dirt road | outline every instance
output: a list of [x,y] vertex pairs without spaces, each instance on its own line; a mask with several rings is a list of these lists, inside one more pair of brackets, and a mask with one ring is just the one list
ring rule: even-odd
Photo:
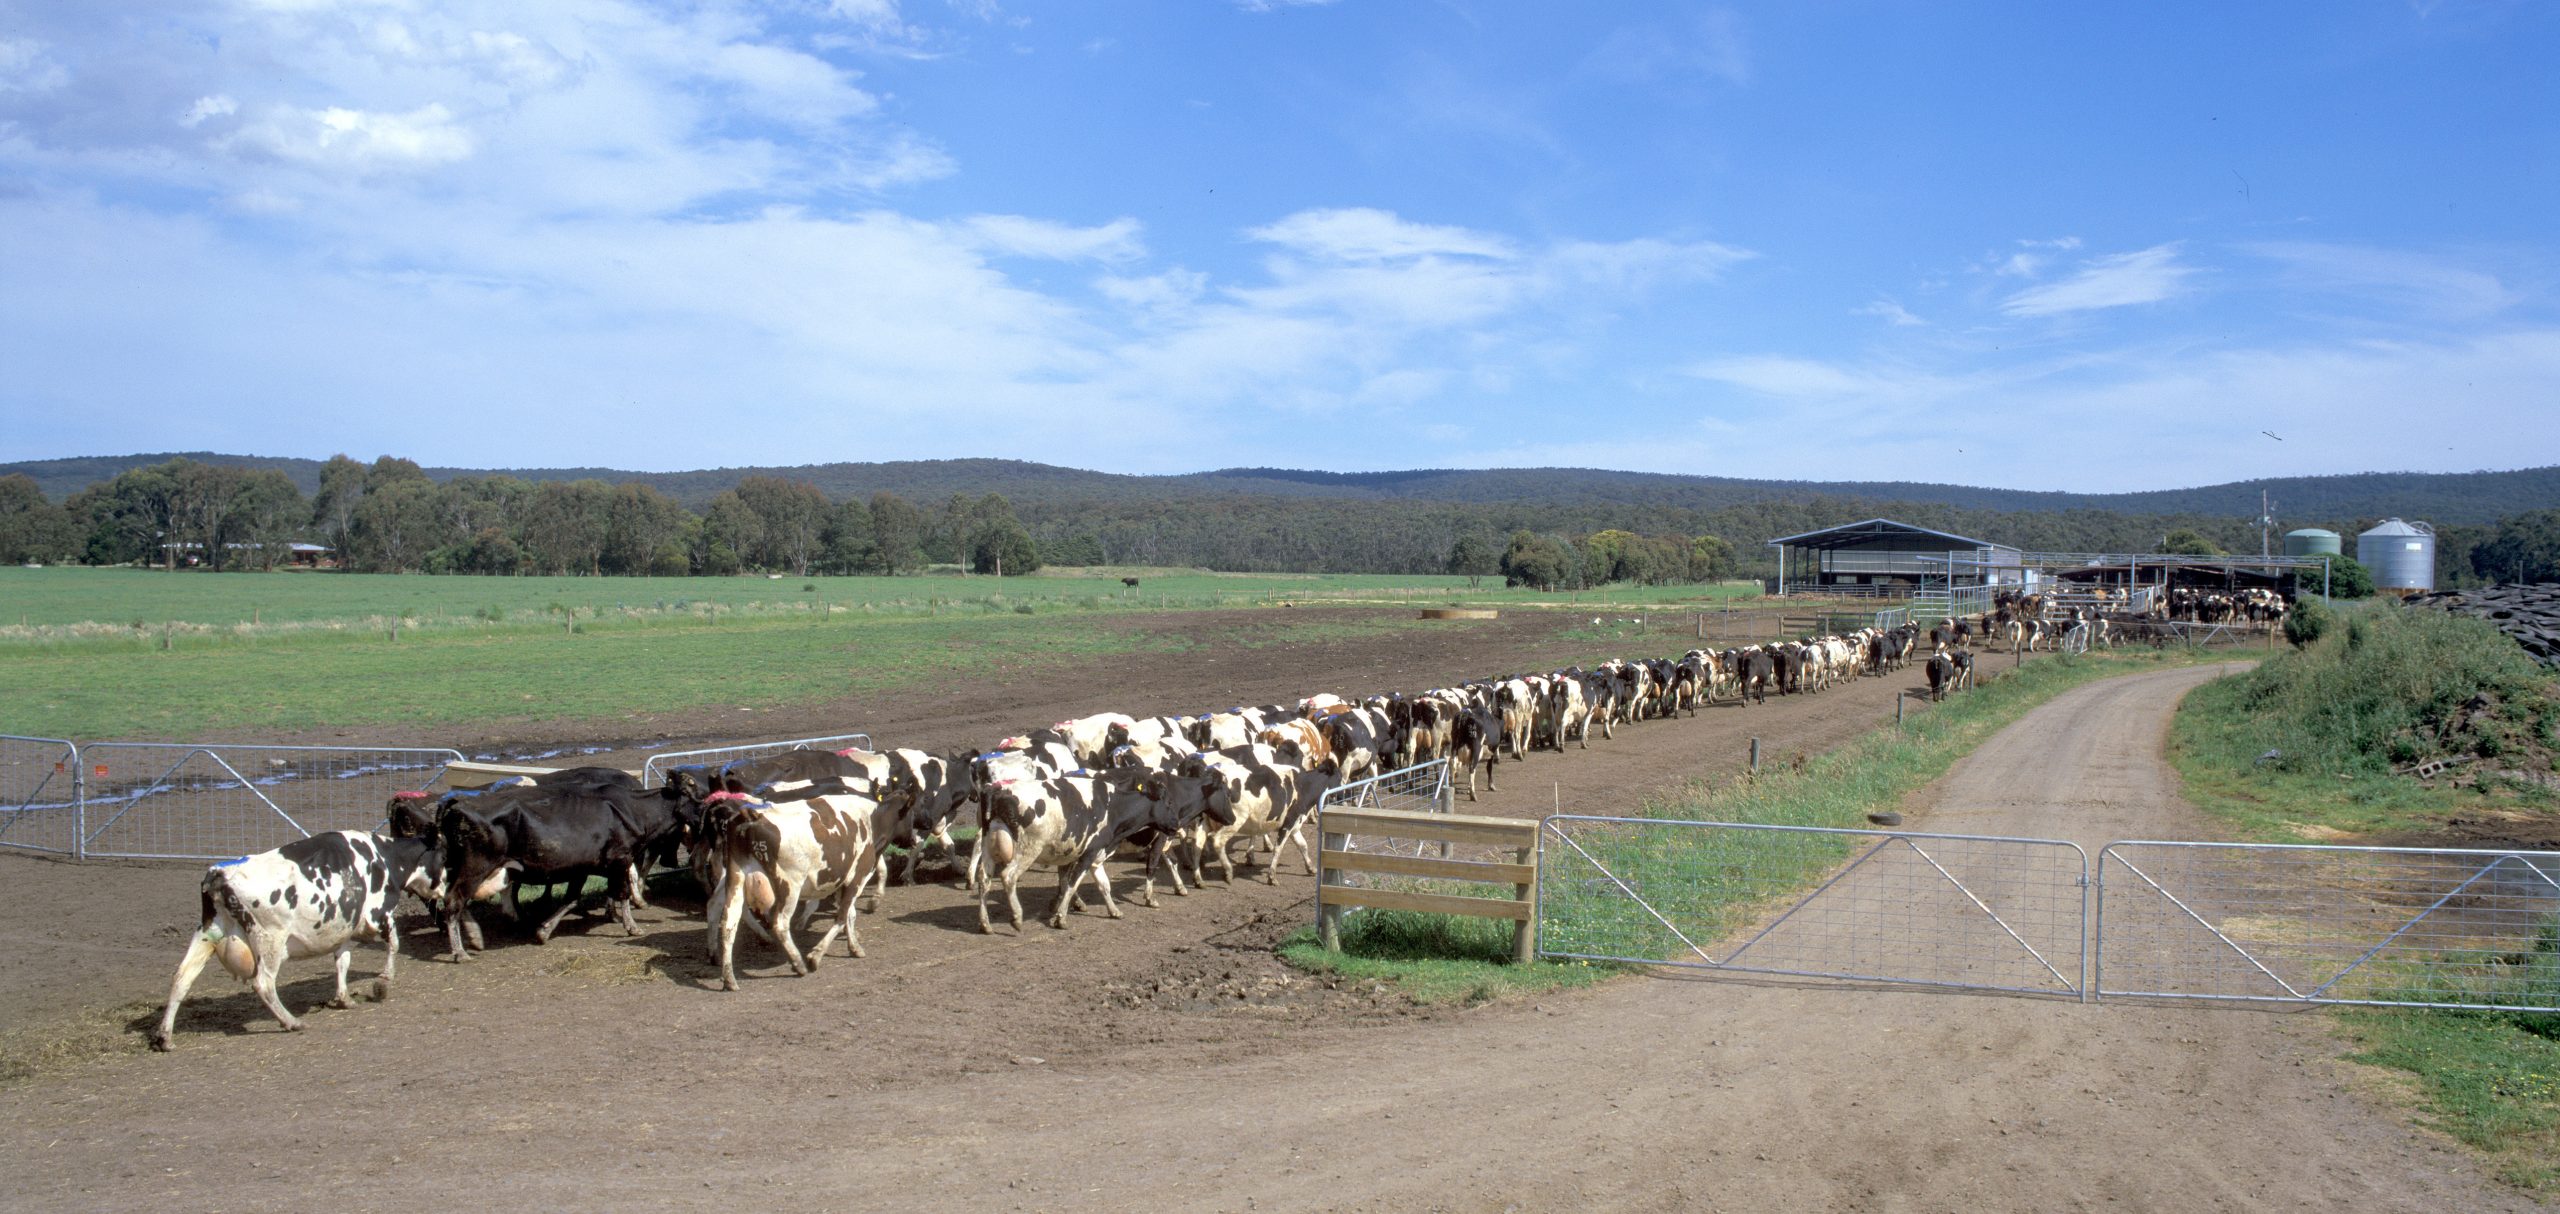
[[[722,997],[701,991],[696,921],[665,910],[637,942],[612,933],[496,952],[472,968],[405,963],[393,1002],[315,1016],[313,1032],[287,1038],[225,994],[174,1057],[119,1057],[0,1090],[0,1169],[27,1208],[406,1209],[466,1192],[530,1206],[733,1209],[743,1200],[816,1209],[2054,1209],[2535,1209],[2352,1090],[2319,1018],[1713,978],[1627,980],[1586,995],[1423,1015],[1275,971],[1263,950],[1278,927],[1305,921],[1301,889],[1207,892],[1129,920],[989,940],[961,930],[950,898],[892,905],[866,934],[873,956]],[[2210,669],[2119,680],[2069,694],[1999,736],[1914,803],[1913,829],[2098,837],[2200,832],[2156,754],[2169,707]],[[1542,786],[1633,764],[1653,780],[1710,769],[1687,726],[1658,725],[1521,771]],[[1847,701],[1805,701],[1750,718],[1755,731],[1830,722]]]

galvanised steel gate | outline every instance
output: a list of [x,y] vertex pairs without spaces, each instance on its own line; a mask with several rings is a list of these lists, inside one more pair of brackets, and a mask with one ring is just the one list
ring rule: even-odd
[[463,758],[451,749],[314,747],[165,743],[93,743],[80,748],[80,854],[99,857],[221,859],[270,849],[295,839],[330,830],[367,830],[379,828],[393,792],[426,788],[441,780],[446,766]]
[[1542,956],[2083,997],[2086,855],[2067,841],[1697,821],[1558,815],[1545,818],[1540,835],[1537,950]]
[[77,856],[80,839],[80,756],[77,744],[66,740],[0,735],[0,847]]
[[2455,1007],[2560,1012],[2560,852],[2128,841],[2111,844],[2099,853],[2098,995],[2285,1003]]
[[689,764],[717,765],[737,759],[777,754],[804,747],[835,750],[848,747],[870,750],[872,738],[865,732],[808,738],[744,744],[652,754],[644,760],[641,771],[642,786],[648,788],[660,787],[664,782],[667,770]]

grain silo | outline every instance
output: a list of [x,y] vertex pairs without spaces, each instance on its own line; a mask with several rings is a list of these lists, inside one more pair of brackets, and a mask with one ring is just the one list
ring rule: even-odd
[[2393,517],[2359,534],[2356,559],[2369,569],[2378,589],[2403,594],[2434,589],[2436,537],[2426,523],[2411,524]]
[[2283,555],[2290,557],[2307,557],[2344,554],[2341,534],[2324,529],[2305,528],[2286,533],[2283,538]]

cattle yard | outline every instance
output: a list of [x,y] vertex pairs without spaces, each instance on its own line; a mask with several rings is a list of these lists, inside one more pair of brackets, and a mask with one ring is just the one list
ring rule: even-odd
[[[17,894],[0,911],[0,1014],[19,1026],[0,1047],[22,1096],[65,1091],[123,1067],[192,1067],[188,1054],[222,1054],[224,1068],[357,1066],[374,1041],[403,1041],[402,1053],[458,1047],[503,1020],[506,1049],[537,1061],[515,1080],[568,1081],[583,1067],[612,1066],[590,1026],[614,1023],[619,1044],[786,1089],[817,1083],[767,1040],[703,1040],[700,1025],[796,1025],[785,1037],[896,1064],[856,1068],[858,1087],[897,1090],[959,1082],[992,1067],[1129,1066],[1162,1051],[1311,1048],[1396,1021],[1463,1016],[1460,1009],[1418,1006],[1381,987],[1296,973],[1273,960],[1272,945],[1317,917],[1316,884],[1292,863],[1278,883],[1213,884],[1113,923],[1092,915],[985,937],[955,867],[929,865],[920,884],[891,886],[864,918],[870,954],[794,981],[770,946],[742,945],[742,992],[724,995],[703,955],[703,902],[679,883],[661,883],[630,938],[606,918],[573,919],[561,938],[539,947],[501,925],[474,967],[439,965],[436,934],[406,929],[400,998],[310,1014],[314,1032],[285,1037],[251,994],[210,977],[177,1021],[178,1059],[131,1058],[192,924],[197,866],[52,861],[0,855],[0,876]],[[1674,652],[1701,621],[1529,617],[1378,631],[1352,627],[1289,649],[1250,644],[1257,620],[1244,613],[1202,611],[1150,621],[1190,642],[1180,650],[1027,665],[977,683],[879,693],[752,716],[772,736],[843,737],[851,726],[922,749],[975,748],[1026,725],[1109,707],[1133,713],[1194,711],[1205,705],[1290,701],[1318,687],[1356,696],[1450,684],[1495,670],[1555,668],[1614,653]],[[1917,664],[1822,691],[1619,727],[1616,737],[1503,765],[1504,789],[1468,812],[1532,820],[1559,809],[1607,816],[1697,780],[1729,781],[1761,755],[1794,764],[1885,726],[1930,687]],[[461,752],[515,757],[565,750],[581,761],[642,767],[646,755],[529,723],[504,735],[462,740]],[[688,1116],[680,1089],[617,1093],[615,1115],[663,1125]],[[284,1003],[313,1009],[332,987],[326,965],[303,961],[284,972]],[[657,723],[660,732],[709,739],[732,723],[726,712]],[[67,917],[46,908],[103,903],[149,909],[126,917]],[[1335,608],[1313,615],[1355,625],[1364,613]],[[1000,1008],[1006,1029],[990,1038],[981,1019]],[[376,1111],[423,1131],[406,1108]],[[419,741],[372,729],[366,742]]]

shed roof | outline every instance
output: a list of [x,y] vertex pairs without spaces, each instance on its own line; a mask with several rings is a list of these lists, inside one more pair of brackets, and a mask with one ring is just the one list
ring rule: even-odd
[[1767,546],[1783,546],[1819,550],[1832,550],[1855,547],[1880,539],[1935,539],[1947,541],[1949,549],[1999,548],[2014,552],[2012,547],[1883,518],[1874,519],[1768,540]]

